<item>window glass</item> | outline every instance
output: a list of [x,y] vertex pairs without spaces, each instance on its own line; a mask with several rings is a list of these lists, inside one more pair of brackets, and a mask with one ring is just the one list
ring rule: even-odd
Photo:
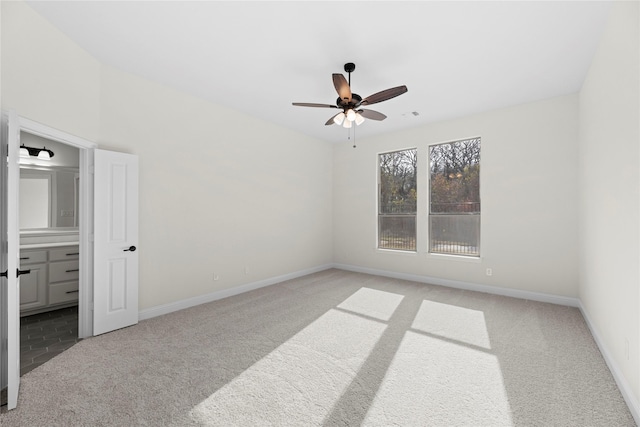
[[429,251],[433,253],[471,256],[479,257],[480,253],[480,215],[481,211],[480,200],[480,137],[453,142],[434,145],[429,148],[430,179],[429,192]]
[[416,220],[417,198],[416,183],[417,149],[410,149],[394,152],[379,154],[379,174],[378,247],[382,249],[388,249],[416,251]]

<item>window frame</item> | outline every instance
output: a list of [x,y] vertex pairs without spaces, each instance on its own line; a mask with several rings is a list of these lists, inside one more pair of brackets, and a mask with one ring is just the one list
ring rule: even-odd
[[[482,165],[482,135],[473,136],[453,139],[453,140],[429,143],[426,147],[426,160],[428,165],[426,173],[426,181],[427,185],[426,194],[426,204],[419,203],[419,206],[426,209],[425,216],[426,232],[422,233],[427,237],[425,243],[427,256],[439,259],[446,259],[463,261],[478,262],[482,259],[482,181],[481,177]],[[477,237],[477,254],[437,252],[432,252],[431,225],[432,216],[438,216],[438,214],[432,215],[431,194],[432,190],[431,165],[431,148],[438,145],[453,144],[457,142],[467,141],[478,139],[480,146],[479,158],[478,163],[479,167],[478,188],[478,200],[479,209],[478,213],[459,214],[463,216],[469,215],[478,216]]]
[[[419,251],[420,246],[419,239],[420,231],[419,217],[420,219],[419,187],[420,175],[419,177],[420,151],[416,146],[404,148],[394,149],[378,152],[376,154],[376,176],[377,184],[375,188],[376,194],[376,219],[375,248],[379,251],[408,255],[416,255]],[[414,149],[416,158],[415,173],[416,209],[413,214],[399,214],[403,216],[413,216],[414,220],[414,249],[389,248],[380,246],[381,231],[380,226],[380,219],[385,215],[381,213],[382,202],[381,197],[381,187],[382,183],[381,174],[381,155],[406,151],[410,151]]]

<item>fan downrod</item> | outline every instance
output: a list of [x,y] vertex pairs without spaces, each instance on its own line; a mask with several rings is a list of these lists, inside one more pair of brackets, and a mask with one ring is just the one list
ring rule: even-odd
[[355,64],[353,63],[346,63],[344,66],[344,68],[345,72],[350,73],[354,71],[355,69]]

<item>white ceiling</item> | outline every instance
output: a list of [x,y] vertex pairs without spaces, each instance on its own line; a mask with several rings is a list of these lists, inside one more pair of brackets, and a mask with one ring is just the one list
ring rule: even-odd
[[384,122],[367,121],[357,128],[357,139],[427,123],[579,91],[588,70],[608,14],[610,2],[577,1],[559,2],[532,1],[473,2],[323,1],[314,2],[176,1],[27,1],[39,13],[103,63],[176,88],[202,98],[327,141],[346,141],[347,131],[340,127],[323,125],[337,110],[291,106],[292,101],[334,104],[337,97],[330,74],[341,72],[346,61],[357,64],[351,80],[353,92],[365,97],[378,91],[403,84],[409,88],[407,94],[369,107],[389,116]]

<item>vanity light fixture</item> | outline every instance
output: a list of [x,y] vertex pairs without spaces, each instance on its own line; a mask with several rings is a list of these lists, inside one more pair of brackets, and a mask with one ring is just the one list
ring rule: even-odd
[[31,156],[36,157],[39,159],[49,160],[49,159],[54,156],[54,152],[44,147],[42,149],[38,148],[29,147],[22,144],[20,147],[20,157],[27,157]]

